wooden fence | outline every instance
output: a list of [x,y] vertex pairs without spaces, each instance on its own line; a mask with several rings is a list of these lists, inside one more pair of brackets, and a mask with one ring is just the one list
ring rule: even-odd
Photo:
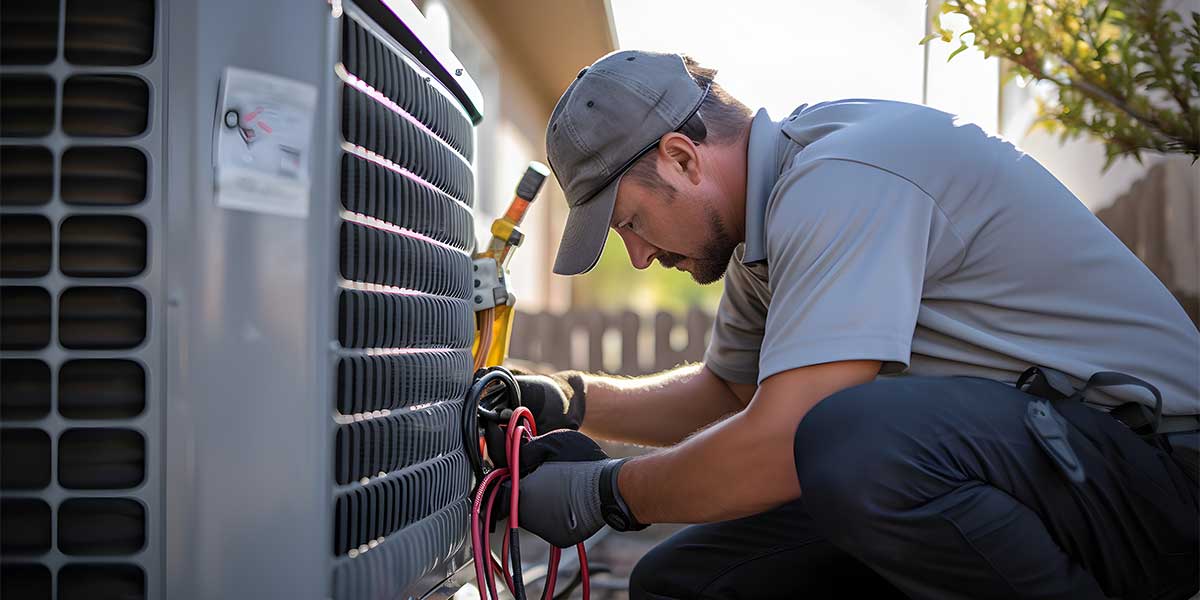
[[670,313],[660,312],[647,319],[633,312],[608,313],[597,311],[572,311],[560,314],[517,312],[509,353],[511,358],[559,369],[574,369],[623,375],[639,375],[664,370],[686,362],[697,362],[702,359],[713,322],[712,316],[699,309],[692,309],[681,319]]

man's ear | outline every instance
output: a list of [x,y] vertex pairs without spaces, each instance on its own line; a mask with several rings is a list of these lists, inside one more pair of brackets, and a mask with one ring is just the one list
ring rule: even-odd
[[661,139],[658,151],[662,160],[669,168],[685,177],[694,185],[699,185],[701,178],[700,163],[696,144],[688,137],[677,132],[672,132],[664,135]]

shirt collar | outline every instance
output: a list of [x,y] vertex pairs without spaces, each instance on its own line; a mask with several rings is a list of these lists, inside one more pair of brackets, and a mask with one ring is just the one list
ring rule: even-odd
[[766,258],[765,215],[769,198],[780,173],[780,150],[786,138],[781,132],[781,123],[771,119],[765,108],[759,108],[752,121],[747,153],[745,247],[741,261],[748,265],[764,262]]

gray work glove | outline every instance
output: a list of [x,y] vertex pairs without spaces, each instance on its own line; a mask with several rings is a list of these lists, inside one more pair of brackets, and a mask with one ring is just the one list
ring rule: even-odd
[[[512,368],[521,396],[521,405],[529,409],[534,418],[538,433],[542,434],[561,429],[578,430],[583,420],[585,384],[580,371],[565,371],[547,375],[536,375]],[[508,461],[505,452],[505,434],[498,426],[486,429],[488,456],[496,467],[508,467]],[[495,408],[497,412],[516,407],[508,404]]]
[[520,390],[522,404],[532,411],[539,434],[560,429],[578,430],[583,422],[585,407],[585,385],[580,371],[565,371],[547,375],[517,374],[515,378]]
[[522,478],[520,482],[519,512],[520,526],[557,547],[566,548],[573,546],[592,536],[607,523],[622,531],[640,527],[624,503],[615,484],[617,474],[626,459],[610,459],[598,445],[584,434],[568,430],[559,430],[539,437],[522,446],[520,460]]

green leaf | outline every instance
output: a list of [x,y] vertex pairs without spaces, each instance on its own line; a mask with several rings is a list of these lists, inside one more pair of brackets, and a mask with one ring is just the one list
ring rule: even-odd
[[947,61],[948,62],[956,56],[962,52],[968,49],[968,46],[964,41],[959,47],[948,56]]
[[[1017,74],[1027,76],[1057,90],[1057,100],[1038,103],[1041,127],[1065,140],[1089,135],[1106,145],[1113,160],[1140,152],[1167,152],[1200,156],[1200,31],[1200,12],[1173,9],[1167,0],[927,0],[936,3],[940,14],[950,13],[965,16],[971,29],[962,33],[942,27],[942,19],[934,17],[930,34],[919,42],[926,45],[938,37],[952,45],[947,62],[970,47],[1013,62],[1002,72],[1003,84]],[[1192,108],[1189,117],[1178,111],[1180,103]],[[952,44],[955,34],[961,43]]]
[[922,38],[918,43],[918,45],[925,45],[930,41],[941,37],[940,33],[935,32],[927,35]]
[[1106,173],[1119,156],[1115,153],[1109,152],[1106,156],[1105,161],[1101,168],[1101,173]]

